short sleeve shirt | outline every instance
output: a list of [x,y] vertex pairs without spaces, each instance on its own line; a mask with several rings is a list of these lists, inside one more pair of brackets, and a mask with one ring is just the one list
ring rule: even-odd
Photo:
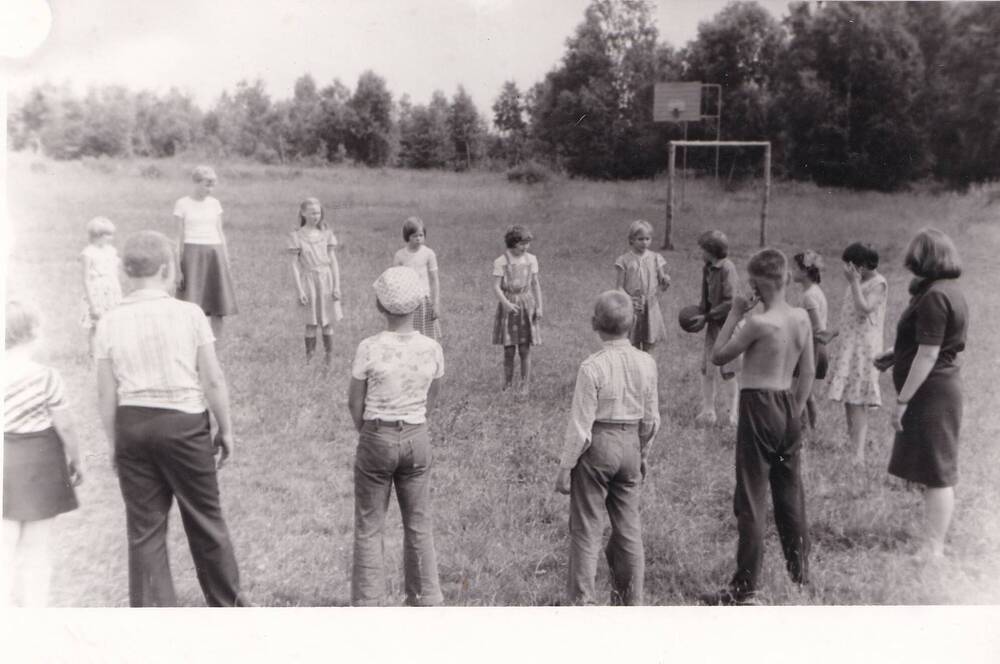
[[735,266],[732,261],[726,258],[717,266],[706,265],[703,270],[703,305],[706,309],[710,309],[733,299],[739,284],[739,277]]
[[505,276],[505,268],[508,264],[513,265],[529,265],[529,274],[534,275],[539,274],[539,268],[537,258],[534,254],[526,253],[519,257],[515,257],[506,252],[494,261],[492,275],[495,277],[501,277]]
[[828,326],[828,303],[824,294],[817,284],[812,284],[802,293],[801,305],[807,312],[811,311],[815,311],[820,322],[821,330],[826,330]]
[[942,279],[925,284],[913,297],[899,319],[894,347],[895,355],[893,378],[896,388],[900,389],[905,382],[919,345],[939,346],[940,350],[932,373],[957,368],[957,354],[964,350],[968,320],[968,310],[964,296],[955,279]]
[[184,244],[222,244],[222,238],[219,232],[219,220],[223,210],[221,204],[216,198],[209,196],[200,201],[186,196],[176,202],[173,214],[184,221]]
[[27,361],[14,365],[8,364],[4,373],[5,387],[4,410],[4,431],[8,433],[30,433],[42,431],[52,426],[51,411],[66,408],[63,382],[57,371],[32,361]]
[[416,252],[412,252],[405,247],[397,251],[394,258],[394,265],[410,267],[416,271],[424,288],[429,292],[429,273],[438,271],[438,266],[435,252],[427,246],[421,245]]
[[438,342],[416,331],[405,333],[384,331],[362,341],[358,346],[352,366],[352,377],[367,382],[363,419],[368,420],[378,419],[418,424],[426,421],[426,404],[428,391],[433,380],[444,376],[444,362],[442,348]]
[[290,233],[287,248],[289,252],[298,255],[300,264],[304,269],[315,270],[330,267],[332,264],[329,253],[329,248],[338,246],[337,238],[330,229],[302,228]]
[[121,304],[99,320],[95,337],[95,356],[97,360],[110,360],[117,383],[118,404],[169,409],[192,413],[204,412],[206,404],[197,369],[198,347],[216,341],[206,316],[199,306],[172,298],[164,292],[153,290],[137,290],[125,298]]

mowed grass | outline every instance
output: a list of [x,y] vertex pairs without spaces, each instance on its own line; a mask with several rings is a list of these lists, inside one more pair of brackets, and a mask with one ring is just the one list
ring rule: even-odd
[[[501,174],[461,174],[349,169],[297,169],[216,163],[240,311],[228,321],[220,353],[230,386],[238,441],[235,459],[220,475],[224,509],[234,540],[244,587],[255,602],[268,606],[335,606],[349,603],[353,513],[352,464],[356,439],[345,404],[350,364],[357,342],[382,328],[370,285],[401,244],[400,223],[408,214],[422,216],[440,263],[447,373],[440,407],[432,413],[435,532],[443,591],[449,605],[550,605],[562,602],[567,558],[567,500],[551,490],[577,366],[600,342],[588,327],[593,298],[614,284],[613,259],[627,248],[625,227],[636,217],[653,221],[661,241],[665,182],[599,183],[569,180],[531,188],[507,183]],[[863,239],[879,247],[890,288],[886,343],[907,300],[908,274],[900,265],[907,240],[922,225],[933,224],[953,235],[966,261],[963,281],[972,314],[963,372],[966,398],[957,505],[946,564],[927,568],[909,557],[918,542],[922,494],[885,473],[892,437],[886,409],[873,413],[868,464],[852,465],[840,406],[822,399],[822,424],[806,445],[805,483],[813,547],[811,591],[799,591],[787,580],[773,524],[768,529],[763,602],[775,604],[1000,603],[1000,466],[996,344],[1000,310],[997,292],[1000,211],[985,189],[962,195],[852,193],[779,182],[773,192],[769,232],[772,243],[788,253],[812,247],[828,259],[823,282],[835,326],[845,287],[838,256],[848,242]],[[68,383],[85,457],[86,482],[79,490],[82,508],[57,520],[52,603],[64,606],[119,606],[128,604],[124,509],[96,414],[95,379],[79,324],[81,289],[78,255],[86,241],[84,223],[94,215],[107,215],[119,226],[118,244],[139,228],[173,233],[172,204],[189,190],[189,162],[156,162],[161,178],[143,178],[141,162],[54,163],[11,154],[8,177],[12,242],[8,266],[8,292],[32,298],[45,313],[43,360],[58,368]],[[756,244],[760,189],[723,192],[706,181],[690,181],[674,228],[675,251],[665,253],[674,283],[662,300],[670,337],[656,352],[664,427],[656,442],[643,495],[647,604],[695,604],[698,592],[725,584],[734,566],[736,534],[732,508],[734,431],[696,429],[702,337],[681,333],[674,322],[677,310],[699,298],[700,260],[694,237],[712,226],[728,233],[741,273]],[[490,262],[503,251],[502,232],[514,222],[532,229],[545,301],[544,343],[534,350],[536,378],[530,399],[500,393],[501,350],[488,344],[495,304],[491,291]],[[302,330],[284,241],[297,222],[297,203],[306,196],[319,196],[339,238],[346,319],[335,329],[335,361],[329,373],[303,363]],[[203,604],[177,514],[170,533],[174,574],[182,604]],[[385,550],[391,597],[401,599],[401,524],[394,502],[387,522]],[[895,393],[884,375],[883,396],[890,403]],[[602,560],[598,583],[607,583]]]

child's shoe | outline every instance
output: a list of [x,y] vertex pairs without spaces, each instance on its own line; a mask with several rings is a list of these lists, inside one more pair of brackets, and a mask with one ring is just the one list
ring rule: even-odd
[[704,593],[699,596],[699,601],[703,604],[709,606],[754,606],[758,605],[755,591],[738,592],[731,588],[725,588],[717,591]]

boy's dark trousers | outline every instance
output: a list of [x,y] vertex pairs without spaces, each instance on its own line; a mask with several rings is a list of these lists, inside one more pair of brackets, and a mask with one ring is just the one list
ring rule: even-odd
[[743,389],[740,394],[736,455],[736,488],[734,498],[734,510],[737,520],[739,539],[737,555],[737,570],[730,584],[735,596],[748,595],[758,588],[763,558],[767,487],[770,483],[776,524],[789,573],[794,582],[807,584],[809,543],[800,468],[801,462],[801,421],[797,414],[794,397],[790,391]]
[[227,526],[222,516],[208,412],[192,414],[170,409],[121,406],[116,410],[115,433],[115,457],[120,486],[125,504],[128,540],[130,605],[134,607],[153,606],[175,606],[177,601],[169,565],[166,537],[169,511],[175,495],[206,604],[210,606],[240,606],[245,604],[240,595],[237,565]]
[[638,423],[610,423],[596,422],[593,426],[590,445],[581,456],[571,473],[570,521],[569,525],[571,541],[568,586],[569,601],[575,604],[595,604],[595,579],[598,554],[604,527],[603,513],[606,509],[613,530],[605,550],[611,576],[613,604],[640,605],[643,599],[644,558],[639,509],[642,483]]

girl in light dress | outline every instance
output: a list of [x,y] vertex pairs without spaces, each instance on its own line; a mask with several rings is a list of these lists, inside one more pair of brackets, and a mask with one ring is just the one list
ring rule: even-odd
[[521,393],[528,394],[531,377],[530,349],[541,342],[539,324],[543,314],[542,296],[538,276],[538,259],[528,252],[533,236],[527,228],[515,224],[507,230],[504,237],[507,250],[493,262],[494,292],[499,302],[494,319],[492,343],[504,347],[504,390],[509,389],[513,383],[515,353],[520,356],[521,372]]
[[111,221],[103,217],[94,217],[86,226],[90,242],[81,253],[84,292],[81,325],[89,331],[89,350],[92,358],[94,353],[94,334],[99,320],[103,314],[119,304],[122,298],[122,291],[119,276],[121,262],[113,242],[115,227]]
[[[835,334],[827,330],[828,322],[828,304],[825,295],[820,287],[823,264],[822,256],[811,250],[793,255],[792,280],[802,288],[799,306],[808,312],[812,328],[815,368],[815,380],[824,380],[828,370],[828,360],[827,345]],[[814,383],[806,404],[806,415],[809,426],[815,429],[818,412],[815,398],[816,384]]]
[[408,266],[416,271],[422,285],[428,294],[413,314],[413,327],[419,332],[438,341],[441,339],[440,316],[440,290],[438,274],[438,266],[435,252],[426,245],[426,228],[424,223],[419,217],[411,216],[403,222],[402,233],[406,246],[398,250],[394,255],[393,266]]
[[831,367],[828,396],[833,400],[844,403],[849,440],[854,450],[854,460],[859,463],[864,462],[868,423],[868,409],[881,406],[881,398],[877,370],[872,362],[883,350],[883,330],[887,297],[887,281],[877,270],[879,259],[878,252],[870,245],[855,241],[843,251],[844,271],[848,284],[840,313],[839,328],[840,334],[839,351]]
[[325,365],[329,366],[332,355],[332,322],[342,319],[339,264],[336,256],[337,238],[326,223],[324,211],[319,200],[315,198],[307,198],[300,204],[299,213],[300,227],[290,234],[287,249],[292,256],[292,268],[299,302],[305,309],[305,351],[307,364],[316,351],[317,329],[322,331]]
[[237,313],[234,290],[230,274],[230,262],[226,240],[222,228],[222,207],[218,200],[211,195],[217,182],[216,172],[210,166],[200,165],[191,172],[195,188],[192,195],[183,197],[176,202],[173,213],[178,227],[178,251],[180,258],[179,283],[176,296],[180,299],[198,304],[209,318],[214,336],[219,340],[221,336],[224,317]]
[[635,220],[629,227],[628,239],[631,249],[617,258],[615,262],[616,274],[616,288],[623,291],[631,297],[635,316],[628,338],[634,347],[651,353],[658,342],[665,338],[665,328],[658,295],[670,287],[670,278],[666,271],[666,262],[661,254],[648,250],[652,240],[652,226],[644,220]]

